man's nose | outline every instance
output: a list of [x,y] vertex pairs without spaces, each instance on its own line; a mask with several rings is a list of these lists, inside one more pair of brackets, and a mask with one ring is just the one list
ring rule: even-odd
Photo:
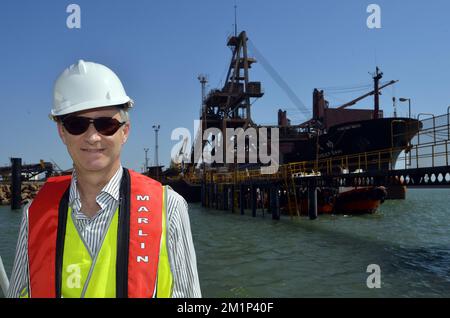
[[85,139],[90,143],[94,143],[102,139],[99,133],[95,128],[92,122],[90,124],[87,131],[85,133]]

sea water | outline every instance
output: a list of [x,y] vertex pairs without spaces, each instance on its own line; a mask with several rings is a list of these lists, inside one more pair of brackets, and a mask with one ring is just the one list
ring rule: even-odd
[[[332,215],[320,216],[315,220],[310,220],[306,217],[294,217],[284,216],[278,221],[273,220],[267,211],[258,210],[257,216],[252,218],[250,210],[243,214],[204,208],[197,204],[189,204],[189,212],[198,265],[201,288],[204,297],[450,297],[450,189],[408,189],[406,200],[386,201],[375,214],[359,216]],[[5,264],[7,275],[11,274],[21,215],[21,211],[11,211],[9,207],[0,207],[0,253]],[[372,263],[379,267],[380,288],[369,288],[372,273],[368,268]]]

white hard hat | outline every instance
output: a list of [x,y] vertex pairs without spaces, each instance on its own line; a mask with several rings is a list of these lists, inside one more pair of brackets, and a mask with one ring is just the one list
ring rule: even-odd
[[128,97],[120,80],[116,74],[106,66],[96,63],[79,60],[77,63],[72,65],[63,72],[55,82],[54,89],[53,107],[50,116],[52,118],[63,115],[84,110],[115,105],[128,104],[128,107],[132,107],[133,101]]

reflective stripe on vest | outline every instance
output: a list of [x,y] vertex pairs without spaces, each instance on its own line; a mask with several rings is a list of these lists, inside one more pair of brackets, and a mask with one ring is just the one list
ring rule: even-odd
[[124,169],[120,191],[121,195],[119,210],[115,212],[96,258],[92,259],[73,223],[71,213],[68,209],[68,188],[70,184],[70,177],[50,178],[38,194],[29,209],[29,247],[30,291],[31,297],[172,297],[173,280],[167,250],[167,233],[166,188],[156,181],[130,170]]
[[172,273],[170,267],[170,263],[168,253],[168,247],[167,240],[168,236],[167,227],[167,187],[164,187],[163,196],[163,202],[162,225],[161,243],[158,268],[157,285],[157,298],[169,298],[172,296],[173,288],[173,278]]
[[118,214],[118,208],[114,213],[104,237],[100,249],[93,259],[91,255],[80,236],[72,219],[72,209],[69,207],[67,219],[64,248],[62,274],[62,297],[67,298],[114,298],[116,293],[116,268],[117,246]]

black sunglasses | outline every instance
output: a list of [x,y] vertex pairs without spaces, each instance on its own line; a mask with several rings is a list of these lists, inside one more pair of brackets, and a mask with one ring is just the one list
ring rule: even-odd
[[125,124],[125,122],[120,122],[116,119],[111,117],[105,117],[91,118],[79,116],[71,116],[63,119],[62,122],[63,125],[68,132],[73,135],[79,135],[84,133],[88,130],[90,123],[93,123],[96,130],[99,133],[106,136],[111,136],[115,134],[121,126]]

